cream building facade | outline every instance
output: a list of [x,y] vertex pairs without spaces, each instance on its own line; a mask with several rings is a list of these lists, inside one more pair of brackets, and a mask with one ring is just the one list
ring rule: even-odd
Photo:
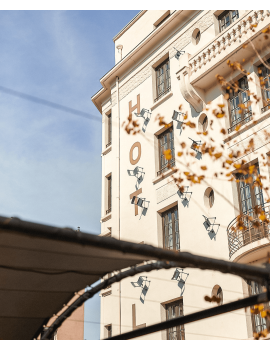
[[[254,52],[252,45],[259,49],[262,60],[270,58],[269,40],[262,38],[261,31],[270,25],[268,11],[234,10],[230,11],[162,10],[158,11],[142,11],[115,36],[115,66],[101,78],[102,88],[91,99],[102,115],[102,202],[101,235],[110,236],[118,239],[153,245],[231,261],[258,264],[264,263],[270,248],[267,226],[257,230],[251,227],[246,232],[238,230],[237,235],[232,234],[231,227],[239,213],[250,213],[255,205],[263,203],[266,195],[240,183],[221,181],[220,177],[213,177],[213,168],[208,170],[206,181],[185,189],[185,193],[180,193],[172,178],[173,171],[166,166],[162,151],[171,148],[176,167],[185,167],[178,162],[177,154],[183,141],[189,148],[193,141],[203,140],[196,132],[207,130],[215,140],[223,140],[226,150],[247,145],[250,139],[254,137],[255,151],[247,155],[248,163],[256,165],[269,184],[269,171],[264,159],[269,151],[267,143],[262,137],[269,126],[268,93],[260,87],[260,74],[268,82],[269,72],[260,70],[261,60]],[[153,272],[135,276],[115,284],[101,292],[101,339],[162,321],[176,316],[185,315],[211,307],[211,303],[205,301],[204,296],[218,295],[223,303],[238,300],[263,288],[235,276],[209,271],[180,268],[177,272],[173,269]],[[247,339],[252,338],[254,332],[265,328],[265,320],[251,316],[249,309],[243,309],[183,326],[145,336],[140,339],[181,339],[194,340]],[[247,104],[248,98],[244,93],[233,96],[226,102],[223,91],[217,81],[216,73],[235,81],[240,81],[244,91],[254,92],[260,99],[259,103],[251,102],[251,114],[235,113],[234,102]],[[205,108],[225,104],[226,116],[210,128],[211,110]],[[127,133],[123,125],[130,115],[139,121],[140,134]],[[247,81],[243,72],[231,70],[226,63],[228,59],[232,61],[239,61],[250,74],[252,81]],[[181,114],[176,113],[173,120],[174,111],[179,112],[184,110],[197,127],[181,129]],[[198,155],[192,167],[196,171],[207,162],[207,157]],[[211,233],[204,218],[215,218],[216,225]],[[155,117],[163,116],[170,128],[160,126]],[[220,128],[226,129],[226,134],[222,139]],[[258,122],[255,127],[251,119],[252,114]]]

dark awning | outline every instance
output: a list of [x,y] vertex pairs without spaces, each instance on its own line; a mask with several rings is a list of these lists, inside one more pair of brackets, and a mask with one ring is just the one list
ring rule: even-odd
[[[37,335],[44,324],[55,314],[73,297],[74,293],[92,284],[107,273],[137,264],[148,258],[144,256],[122,253],[119,240],[79,232],[69,229],[63,229],[22,221],[15,219],[0,217],[0,339],[31,339]],[[110,249],[110,243],[119,242],[118,250]],[[107,248],[97,247],[97,243],[107,244]],[[84,236],[88,236],[87,245],[84,241]]]

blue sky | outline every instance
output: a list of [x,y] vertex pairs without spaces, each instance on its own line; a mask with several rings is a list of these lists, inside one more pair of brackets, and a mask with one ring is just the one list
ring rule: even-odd
[[[0,201],[0,215],[5,216],[16,216],[22,219],[51,225],[76,228],[80,226],[83,231],[100,234],[101,185],[101,116],[91,101],[91,96],[101,88],[99,79],[114,66],[114,44],[112,39],[139,11],[92,11],[0,11],[0,127],[1,132],[0,145],[1,162],[0,173],[1,194]],[[7,88],[85,112],[97,117],[100,121],[96,121],[68,113],[5,93],[1,87]],[[99,296],[92,300],[88,302],[85,309],[85,339],[99,339]]]

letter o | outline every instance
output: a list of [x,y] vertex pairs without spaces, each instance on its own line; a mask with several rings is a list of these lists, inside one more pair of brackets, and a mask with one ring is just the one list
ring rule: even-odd
[[[140,142],[135,142],[132,146],[130,150],[130,155],[129,153],[130,159],[130,163],[133,165],[137,164],[139,161],[141,157],[141,146]],[[138,155],[136,159],[134,161],[133,156],[133,151],[137,146],[138,148]]]

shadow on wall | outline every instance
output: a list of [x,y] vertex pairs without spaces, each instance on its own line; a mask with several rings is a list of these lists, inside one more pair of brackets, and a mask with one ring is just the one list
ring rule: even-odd
[[197,118],[200,114],[200,112],[198,112],[194,109],[192,105],[190,103],[191,113],[192,118]]
[[182,192],[181,193],[180,188],[177,192],[178,196],[183,200],[181,201],[183,206],[185,207],[189,207],[189,203],[191,199],[192,192],[188,192],[189,186],[184,186],[184,190],[187,190]]
[[151,281],[147,280],[147,276],[140,276],[137,282],[131,282],[132,286],[136,288],[136,287],[140,287],[141,289],[140,300],[144,305],[146,295],[149,289]]
[[144,108],[143,107],[140,113],[133,113],[137,116],[135,117],[142,117],[144,120],[143,127],[142,125],[142,130],[145,134],[146,129],[151,117],[151,112],[148,110]]
[[135,187],[137,191],[139,187],[139,186],[142,182],[144,179],[145,173],[143,168],[138,166],[133,170],[127,170],[129,176],[135,176],[137,180],[136,181]]
[[176,268],[174,272],[173,277],[172,276],[171,280],[177,280],[178,282],[178,286],[181,290],[180,297],[184,295],[183,294],[185,290],[185,284],[187,279],[189,275],[189,273],[185,273],[183,269],[181,268]]

